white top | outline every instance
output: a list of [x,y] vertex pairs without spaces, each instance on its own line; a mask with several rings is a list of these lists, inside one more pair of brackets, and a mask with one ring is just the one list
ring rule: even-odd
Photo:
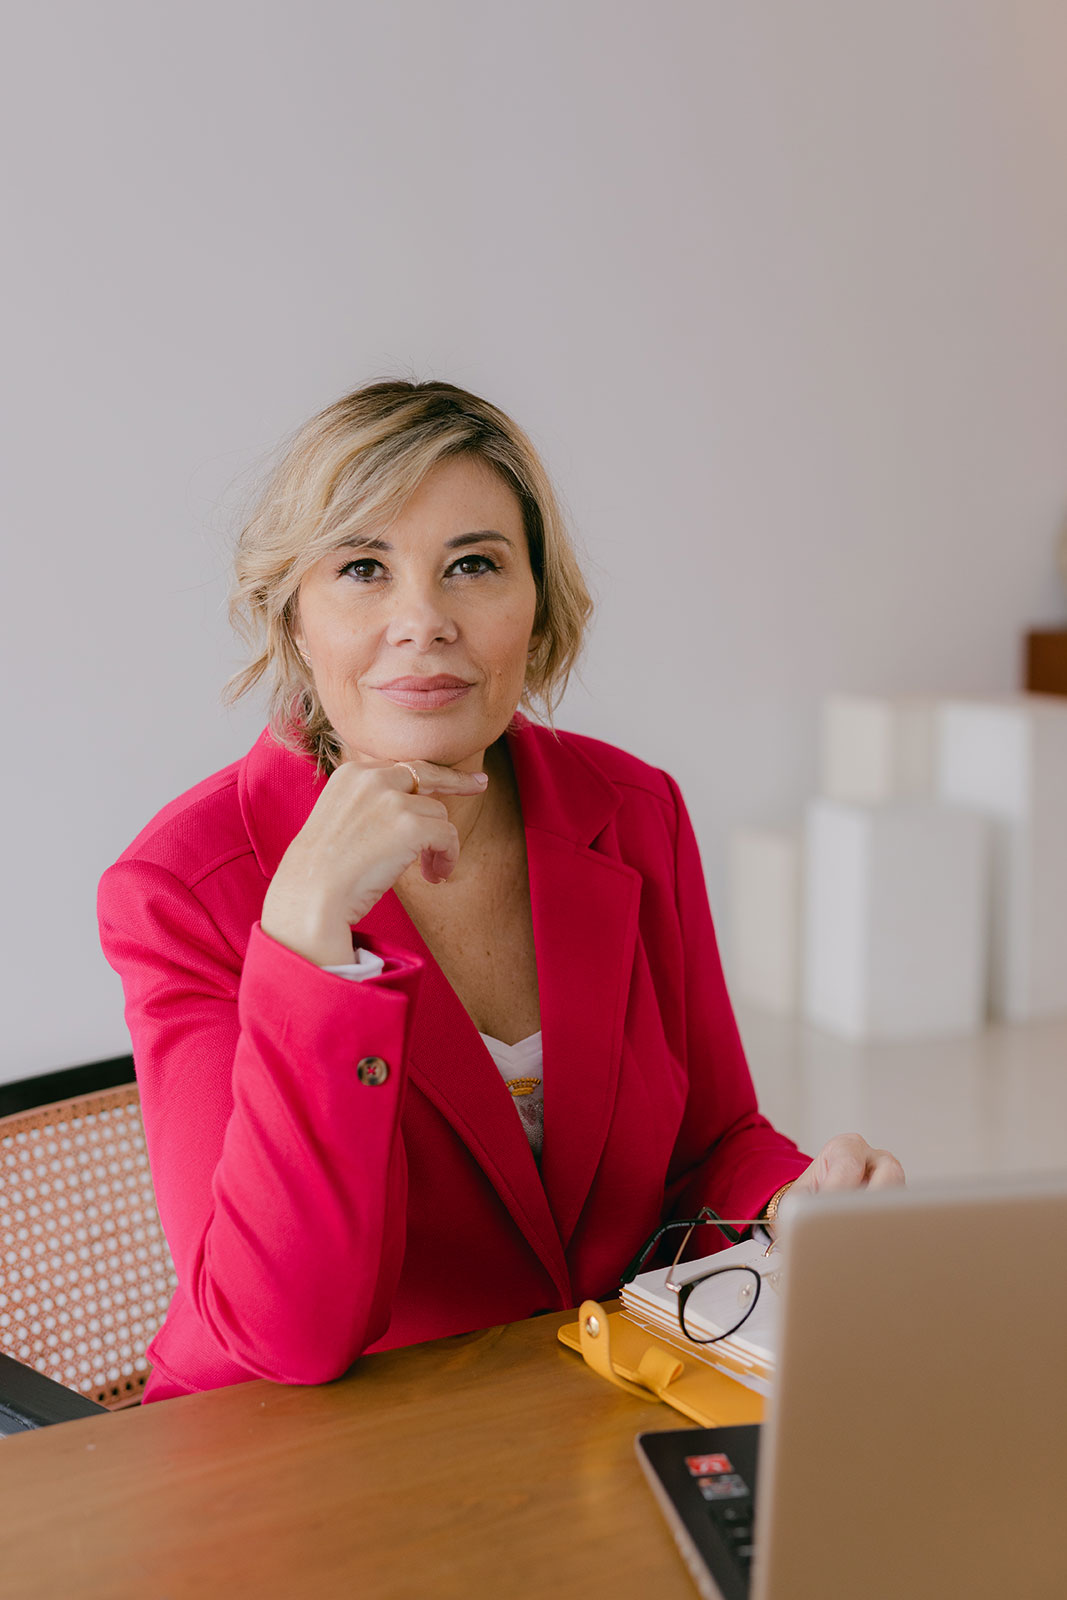
[[[540,1159],[543,1139],[542,1033],[538,1031],[511,1046],[485,1033],[480,1034],[512,1096],[535,1158]],[[352,963],[324,968],[329,972],[354,981],[359,981],[380,974],[384,967],[384,958],[357,946],[354,952],[356,958]]]

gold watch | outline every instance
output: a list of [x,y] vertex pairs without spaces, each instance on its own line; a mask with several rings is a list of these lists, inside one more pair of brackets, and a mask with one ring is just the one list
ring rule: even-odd
[[793,1179],[778,1188],[767,1203],[762,1214],[762,1220],[769,1223],[774,1223],[776,1219],[781,1200],[792,1185]]

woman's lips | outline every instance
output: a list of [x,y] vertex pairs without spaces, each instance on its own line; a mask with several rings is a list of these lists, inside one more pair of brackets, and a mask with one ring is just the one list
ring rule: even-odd
[[403,689],[385,686],[377,690],[394,702],[409,708],[420,709],[432,709],[441,707],[458,700],[468,693],[473,685],[463,684],[445,688],[422,690]]

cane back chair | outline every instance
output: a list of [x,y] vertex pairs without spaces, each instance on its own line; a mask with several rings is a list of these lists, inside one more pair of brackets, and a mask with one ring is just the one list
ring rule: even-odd
[[[0,1356],[0,1407],[13,1385],[23,1394],[34,1389],[33,1372],[92,1403],[59,1410],[78,1416],[98,1407],[114,1410],[139,1403],[150,1368],[144,1351],[162,1321],[178,1281],[161,1227],[149,1169],[136,1082],[130,1081],[0,1115]],[[37,1384],[36,1391],[46,1396],[39,1424],[60,1418],[48,1415],[47,1386]],[[50,1075],[53,1084],[90,1069]],[[21,1364],[21,1383],[11,1363]]]

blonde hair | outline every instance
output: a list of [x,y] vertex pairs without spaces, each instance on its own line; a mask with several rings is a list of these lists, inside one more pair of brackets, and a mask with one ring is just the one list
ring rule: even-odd
[[325,408],[297,431],[239,532],[229,618],[253,657],[225,686],[224,700],[233,703],[266,676],[270,685],[270,728],[281,744],[315,756],[319,771],[331,772],[343,758],[340,741],[327,718],[292,634],[298,588],[305,573],[343,538],[393,519],[433,466],[463,453],[482,459],[508,483],[520,502],[537,597],[534,625],[536,640],[519,705],[533,715],[539,702],[554,733],[553,715],[580,653],[593,607],[558,501],[541,460],[527,436],[505,413],[481,398],[448,383],[385,379],[362,387]]

